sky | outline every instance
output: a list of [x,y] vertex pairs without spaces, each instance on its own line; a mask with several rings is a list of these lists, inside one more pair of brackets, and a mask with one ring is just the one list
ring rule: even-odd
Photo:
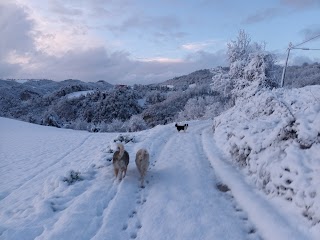
[[[276,54],[279,65],[283,64],[286,57],[286,50],[290,42],[295,45],[320,34],[320,0],[246,0],[242,1],[230,0],[221,1],[215,0],[165,0],[159,1],[137,0],[0,0],[0,79],[15,78],[21,79],[32,78],[44,78],[60,81],[66,79],[79,79],[85,81],[93,81],[104,80],[113,84],[146,84],[160,82],[198,70],[228,65],[226,54],[228,42],[236,39],[240,30],[244,30],[250,37],[252,42],[266,43],[266,50]],[[320,60],[320,50],[309,51],[295,50],[290,53],[289,64],[297,64],[317,62]],[[320,37],[301,46],[320,49]]]

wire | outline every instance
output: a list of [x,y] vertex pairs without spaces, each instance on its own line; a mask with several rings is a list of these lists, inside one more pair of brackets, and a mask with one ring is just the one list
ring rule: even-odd
[[303,44],[316,38],[320,37],[320,34],[316,36],[301,43],[291,47],[292,48],[294,48]]
[[299,48],[293,47],[290,49],[295,49],[308,50],[320,50],[320,49],[308,48]]

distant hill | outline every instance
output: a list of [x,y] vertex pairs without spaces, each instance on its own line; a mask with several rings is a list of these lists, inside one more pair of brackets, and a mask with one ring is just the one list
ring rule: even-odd
[[207,84],[209,85],[212,81],[213,73],[208,69],[203,69],[191,73],[189,74],[173,78],[157,84],[155,85],[171,85],[175,87],[177,89],[182,90],[187,88],[192,84],[200,85]]
[[103,92],[113,88],[114,86],[104,81],[92,82],[83,82],[79,80],[74,80],[70,79],[60,82],[44,79],[21,79],[1,80],[0,78],[0,116],[23,120],[25,121],[39,123],[42,121],[45,112],[48,111],[51,106],[58,103],[59,99],[64,98],[70,94],[83,91],[92,91]]
[[[288,66],[286,71],[286,75],[284,85],[286,87],[298,88],[310,85],[320,85],[320,63],[316,63],[308,64],[306,63],[300,66]],[[212,83],[212,78],[214,74],[212,70],[206,69],[202,69],[189,74],[173,78],[157,84],[150,84],[152,85],[161,86],[165,86],[170,85],[179,90],[184,90],[192,84],[200,85]],[[275,66],[271,74],[275,76],[273,77],[280,82],[282,76],[283,66],[275,65]],[[229,67],[223,67],[224,70],[228,71]]]
[[0,78],[0,89],[11,87],[16,87],[20,89],[27,89],[36,92],[40,94],[45,94],[51,92],[56,91],[62,88],[67,87],[74,86],[78,86],[87,90],[92,90],[96,89],[103,90],[109,89],[113,87],[113,85],[109,83],[102,80],[101,80],[97,82],[85,82],[78,80],[73,79],[69,79],[62,81],[56,81],[45,79],[29,79],[23,80],[19,79],[1,80]]
[[[113,85],[102,80],[95,82],[83,82],[79,80],[70,79],[58,82],[44,79],[39,80],[33,79],[20,79],[0,80],[0,116],[17,119],[29,122],[46,125],[93,131],[136,131],[162,124],[193,119],[213,117],[232,106],[233,102],[231,97],[226,92],[220,93],[215,89],[213,92],[211,84],[221,76],[223,81],[229,81],[229,67],[219,67],[215,69],[202,69],[189,74],[173,78],[157,84],[142,85],[136,84],[132,86],[122,85]],[[320,84],[320,67],[318,63],[288,67],[284,87],[289,88],[298,88],[303,86]],[[277,65],[269,73],[279,83],[281,78],[283,67]]]

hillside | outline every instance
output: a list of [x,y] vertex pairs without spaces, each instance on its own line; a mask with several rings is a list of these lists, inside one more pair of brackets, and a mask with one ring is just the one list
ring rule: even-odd
[[320,233],[320,202],[319,187],[320,179],[319,175],[320,167],[320,100],[317,94],[320,90],[320,85],[295,89],[279,89],[263,92],[240,102],[219,116],[215,118],[213,127],[217,144],[229,160],[241,168],[255,187],[271,198],[278,198],[280,203],[297,209],[297,213],[311,226]]
[[[212,79],[206,79],[207,85],[196,85],[192,88],[188,89],[189,85],[184,85],[181,89],[175,88],[173,89],[165,87],[161,84],[155,85],[135,85],[131,87],[123,85],[112,86],[106,82],[88,83],[77,80],[68,80],[61,82],[54,82],[49,80],[9,81],[0,80],[0,116],[11,118],[44,125],[81,130],[96,131],[134,131],[141,130],[161,124],[170,123],[175,121],[179,113],[184,110],[186,105],[190,99],[207,98],[205,105],[209,104],[213,101],[219,101],[219,98],[213,99],[214,94],[209,87],[209,82]],[[204,76],[199,72],[190,75],[192,76]],[[187,84],[188,81],[179,81],[179,84]],[[207,77],[209,71],[204,71]],[[194,77],[193,78],[192,83],[195,83]],[[204,115],[205,111],[200,114]]]
[[[158,84],[129,86],[123,85],[114,86],[104,81],[93,82],[89,83],[71,79],[60,82],[48,80],[0,80],[0,116],[16,119],[38,124],[89,131],[114,132],[137,131],[151,128],[157,125],[196,119],[211,119],[230,107],[234,104],[235,95],[230,92],[235,88],[236,78],[231,77],[228,67],[213,69],[205,69],[193,72],[187,75],[174,78]],[[284,88],[292,88],[320,84],[320,68],[318,63],[288,67]],[[278,87],[283,68],[274,64],[266,73],[274,82],[273,87]]]
[[184,90],[189,87],[189,85],[195,84],[198,85],[209,85],[212,81],[213,73],[208,69],[202,69],[204,70],[199,70],[186,75],[181,76],[170,79],[155,85],[165,86],[168,85],[174,86],[176,89],[180,89]]
[[[132,239],[238,239],[319,239],[319,231],[314,227],[310,227],[294,209],[258,193],[252,185],[246,181],[246,177],[222,155],[213,138],[212,121],[197,121],[189,122],[189,130],[178,133],[172,123],[129,135],[131,140],[125,146],[130,156],[130,161],[127,176],[120,182],[114,178],[113,168],[110,161],[116,141],[120,139],[118,133],[91,133],[40,126],[8,119],[0,118],[1,144],[0,159],[0,173],[3,179],[0,183],[0,238],[5,240],[26,239]],[[145,188],[140,188],[138,173],[134,161],[135,152],[143,147],[149,150],[151,163],[147,175]]]
[[78,86],[84,89],[92,90],[95,89],[104,90],[109,89],[113,87],[113,85],[108,83],[104,81],[92,82],[85,82],[78,80],[70,79],[62,81],[56,81],[44,79],[16,80],[0,80],[0,90],[4,89],[8,90],[8,87],[15,88],[19,93],[23,91],[35,92],[40,94],[44,94],[51,93],[60,89],[72,86]]

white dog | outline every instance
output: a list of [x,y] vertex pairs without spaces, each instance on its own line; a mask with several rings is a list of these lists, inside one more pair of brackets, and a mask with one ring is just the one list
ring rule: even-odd
[[136,165],[140,174],[141,180],[141,187],[144,188],[144,178],[146,174],[147,170],[149,166],[149,154],[147,150],[145,149],[140,149],[136,154],[136,160],[135,158]]
[[127,169],[127,167],[129,163],[129,155],[127,151],[124,148],[123,144],[119,143],[120,144],[117,144],[117,150],[114,154],[113,157],[113,165],[116,178],[117,178],[120,171],[120,175],[119,179],[120,181],[125,177]]

